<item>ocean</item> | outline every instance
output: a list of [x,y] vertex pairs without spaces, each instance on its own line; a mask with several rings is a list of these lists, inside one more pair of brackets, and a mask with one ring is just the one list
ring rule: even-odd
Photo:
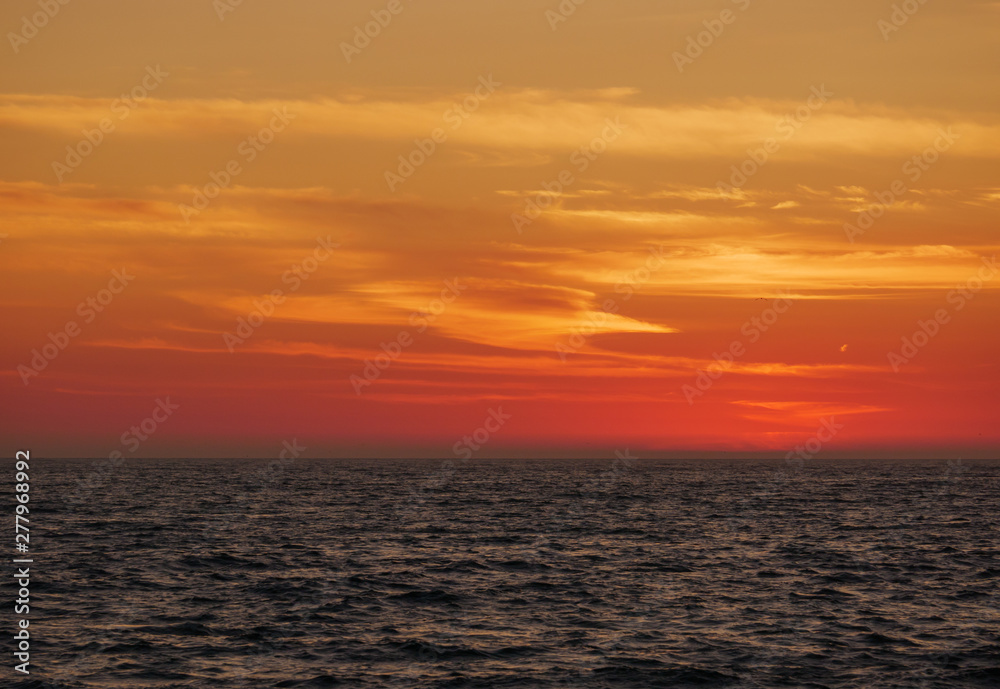
[[294,688],[690,687],[939,688],[1000,686],[1000,612],[997,589],[1000,462],[809,461],[797,466],[761,461],[645,461],[626,457],[601,461],[393,461],[127,460],[122,466],[97,468],[85,460],[33,460],[31,483],[31,676],[15,675],[8,687],[29,688],[289,687]]

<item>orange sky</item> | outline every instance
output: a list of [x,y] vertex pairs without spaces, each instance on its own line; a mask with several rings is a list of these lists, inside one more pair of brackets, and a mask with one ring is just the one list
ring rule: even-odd
[[[449,456],[498,409],[511,416],[474,456],[697,452],[786,453],[816,436],[824,418],[842,425],[821,453],[987,455],[999,448],[997,351],[1000,345],[997,215],[1000,202],[999,2],[925,3],[903,23],[890,2],[795,3],[788,0],[588,1],[564,18],[552,2],[246,2],[225,12],[208,0],[70,2],[41,23],[37,1],[10,0],[0,11],[7,42],[0,66],[0,258],[4,274],[0,436],[8,450],[30,448],[37,456],[276,456],[293,437],[313,456]],[[168,398],[177,408],[139,443],[128,434]],[[740,353],[699,378],[726,351]]]

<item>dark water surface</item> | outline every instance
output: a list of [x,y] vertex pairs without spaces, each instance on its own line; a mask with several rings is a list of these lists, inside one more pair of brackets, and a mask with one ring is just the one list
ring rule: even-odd
[[32,676],[15,687],[448,687],[1000,687],[1000,615],[998,611],[998,462],[814,462],[784,475],[781,463],[609,461],[567,462],[295,461],[285,466],[249,461],[135,461],[95,474],[90,461],[34,461],[32,471]]

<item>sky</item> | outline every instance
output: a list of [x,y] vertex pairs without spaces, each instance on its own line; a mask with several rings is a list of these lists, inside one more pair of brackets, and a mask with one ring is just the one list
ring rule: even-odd
[[277,456],[290,445],[314,457],[608,456],[625,449],[638,456],[995,456],[999,447],[997,350],[1000,346],[997,211],[1000,206],[1000,45],[996,41],[1000,3],[979,1],[802,3],[789,0],[371,1],[88,0],[67,3],[9,0],[0,12],[0,259],[5,287],[0,294],[0,442],[42,457]]

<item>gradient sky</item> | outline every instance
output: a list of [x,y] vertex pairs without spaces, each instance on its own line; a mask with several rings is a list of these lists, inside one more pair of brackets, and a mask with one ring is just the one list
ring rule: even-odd
[[[928,2],[892,32],[893,2],[587,0],[553,29],[557,0],[400,1],[401,11],[347,62],[344,44],[390,2],[247,1],[221,16],[211,0],[90,0],[67,3],[27,41],[11,40],[37,2],[10,0],[0,10],[0,205],[3,322],[0,435],[8,452],[29,447],[36,456],[274,456],[293,438],[313,456],[447,456],[497,408],[511,416],[475,456],[690,452],[786,452],[814,437],[824,417],[843,426],[821,453],[985,455],[1000,449],[998,413],[999,281],[984,263],[997,253],[1000,176],[999,2]],[[283,302],[232,352],[223,337],[278,288]],[[889,355],[941,310],[948,321],[895,371]],[[414,340],[369,386],[350,382],[400,334]],[[572,179],[520,233],[511,217],[561,175]],[[685,388],[736,342],[746,350],[697,398]],[[853,243],[844,231],[895,184],[907,188]],[[231,160],[240,172],[199,214],[181,212]],[[168,397],[179,408],[136,448],[126,434]],[[403,182],[385,177],[437,130],[436,150]],[[737,191],[718,188],[771,137],[772,151]],[[122,269],[135,278],[98,313],[83,307]],[[80,331],[41,371],[31,361],[72,320]],[[297,287],[287,271],[309,259],[321,238],[337,245]],[[103,122],[109,130],[89,155],[67,161],[67,152]],[[756,339],[751,325],[781,296],[792,304]],[[713,26],[700,55],[678,68],[678,57]],[[282,128],[266,146],[247,141],[273,123]],[[459,294],[431,319],[443,290]],[[931,163],[911,162],[938,144]]]

